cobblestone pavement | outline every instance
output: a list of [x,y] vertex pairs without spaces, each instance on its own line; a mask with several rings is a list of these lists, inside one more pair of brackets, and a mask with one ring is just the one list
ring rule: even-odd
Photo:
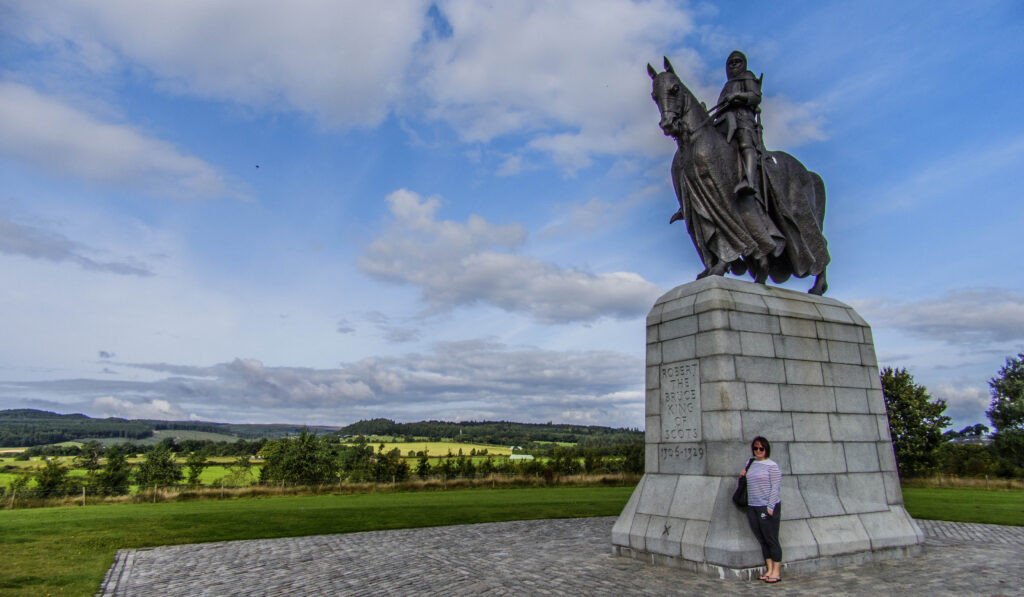
[[602,518],[524,521],[276,539],[226,542],[119,551],[98,596],[185,596],[439,595],[524,596],[528,595],[663,596],[667,594],[880,596],[891,595],[1024,595],[1024,528],[918,520],[928,539],[922,556],[817,572],[803,576],[786,576],[782,583],[770,586],[760,582],[708,579],[677,569],[655,566],[611,555],[610,533],[615,517]]

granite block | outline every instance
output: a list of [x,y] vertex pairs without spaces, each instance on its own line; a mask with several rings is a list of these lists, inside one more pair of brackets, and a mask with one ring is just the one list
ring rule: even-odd
[[696,562],[704,562],[705,558],[704,545],[707,539],[710,523],[706,521],[689,519],[686,522],[681,542],[681,546],[682,558]]
[[659,415],[661,406],[660,389],[647,389],[645,392],[645,412],[649,415]]
[[661,317],[664,305],[660,303],[656,303],[649,312],[646,318],[646,325],[650,327],[651,326],[655,326],[661,322]]
[[629,533],[629,547],[636,550],[642,551],[646,551],[646,534],[650,519],[650,515],[636,513],[632,518],[632,522]]
[[878,452],[880,470],[885,471],[897,471],[897,466],[894,454],[893,445],[889,442],[879,441],[876,445]]
[[837,387],[835,391],[837,411],[841,413],[869,413],[868,407],[867,390],[863,388],[853,388]]
[[865,551],[870,549],[870,539],[863,525],[858,517],[853,515],[839,516],[809,519],[808,523],[817,542],[821,556],[830,556]]
[[722,329],[696,333],[696,353],[697,357],[703,357],[711,355],[718,355],[722,354],[735,355],[741,354],[740,339],[738,332]]
[[785,382],[792,385],[803,385],[822,386],[823,374],[822,363],[814,361],[807,361],[784,359],[785,377]]
[[838,516],[846,513],[839,498],[835,475],[801,475],[797,477],[798,486],[811,517]]
[[834,363],[861,365],[862,361],[861,344],[829,340],[827,342],[828,356],[828,360]]
[[660,368],[657,366],[648,366],[646,369],[646,389],[655,389],[659,388],[660,374]]
[[868,412],[875,414],[880,414],[885,415],[887,411],[885,403],[883,390],[879,389],[880,386],[872,386],[867,389]]
[[743,381],[767,383],[784,383],[786,380],[783,362],[776,358],[735,356],[735,378]]
[[839,499],[847,513],[858,513],[882,511],[888,511],[888,506],[882,476],[878,471],[870,473],[854,473],[836,476],[836,481]]
[[741,441],[721,442],[706,442],[707,465],[706,474],[726,477],[735,490],[735,480],[739,475],[750,456],[749,440],[745,439]]
[[782,335],[789,337],[796,337],[817,338],[817,328],[815,320],[790,317],[781,317],[779,318]]
[[661,313],[661,322],[676,319],[694,314],[694,308],[695,296],[687,296],[668,301],[663,305],[663,309]]
[[859,365],[853,365],[830,363],[822,363],[821,367],[824,378],[824,384],[828,386],[839,387],[872,388],[877,379],[870,376],[870,368]]
[[859,348],[861,355],[861,364],[867,366],[871,366],[878,367],[876,352],[872,344],[860,344]]
[[731,292],[722,288],[713,288],[697,293],[694,305],[694,312],[699,314],[706,311],[719,310],[732,311],[735,307]]
[[847,442],[843,444],[848,471],[852,473],[867,472],[877,472],[881,470],[878,455],[877,442]]
[[827,442],[831,441],[830,427],[827,413],[816,413],[794,412],[792,415],[794,440],[800,442]]
[[658,337],[662,341],[688,336],[695,334],[698,330],[697,316],[691,315],[669,320],[664,320],[658,327]]
[[864,328],[857,326],[830,322],[816,321],[817,337],[827,340],[834,340],[848,342],[860,343],[865,342],[863,331]]
[[743,292],[733,291],[731,294],[736,311],[765,314],[769,312],[762,295]]
[[665,341],[661,343],[663,362],[670,362],[694,359],[696,355],[695,336],[688,336]]
[[629,546],[629,536],[639,497],[646,480],[646,476],[641,479],[614,525],[612,531],[612,541],[614,545]]
[[661,419],[660,415],[649,415],[645,417],[645,444],[659,443],[662,441],[661,434]]
[[715,411],[711,412],[704,412],[701,417],[703,434],[704,439],[708,441],[738,441],[744,439],[741,415],[739,411]]
[[772,296],[765,296],[764,301],[768,309],[768,313],[772,315],[804,319],[817,320],[821,319],[820,313],[813,304],[805,301]]
[[847,309],[843,307],[821,304],[816,305],[818,311],[821,315],[821,318],[826,321],[833,322],[855,324]]
[[875,415],[830,413],[829,418],[832,440],[845,442],[870,441],[879,441],[877,422]]
[[786,511],[790,505],[784,502],[782,507],[784,524],[780,528],[780,543],[785,562],[817,558],[819,554],[817,542],[806,520],[798,520],[786,521]]
[[777,442],[794,441],[794,428],[792,414],[783,412],[747,411],[742,413],[742,438],[752,438],[758,436],[769,437],[773,445]]
[[752,382],[745,383],[747,403],[747,407],[751,410],[776,411],[781,409],[781,403],[778,385]]
[[645,443],[645,473],[659,473],[659,467],[658,448],[660,444]]
[[740,352],[743,356],[772,357],[776,356],[774,344],[773,335],[753,332],[739,332],[740,340]]
[[707,331],[715,329],[727,329],[730,327],[729,316],[729,312],[725,311],[711,311],[698,314],[698,331]]
[[774,335],[775,356],[783,358],[810,361],[828,361],[829,357],[826,342],[815,338],[798,337],[779,335]]
[[737,331],[744,331],[764,333],[777,334],[781,331],[777,316],[731,311],[729,315],[730,328]]
[[732,381],[736,379],[736,371],[734,363],[734,357],[727,355],[717,355],[715,356],[705,357],[700,360],[700,368],[701,382]]
[[845,456],[842,443],[812,442],[794,442],[789,445],[793,474],[842,473],[846,472]]
[[675,495],[678,475],[664,474],[648,474],[636,509],[637,513],[664,516],[669,516],[669,509]]
[[732,479],[710,476],[682,475],[678,477],[675,494],[669,508],[669,516],[684,519],[710,521],[714,507],[714,499],[718,494],[722,483],[733,484]]
[[646,552],[660,554],[672,557],[681,557],[681,551],[680,546],[685,525],[685,521],[662,516],[651,516],[645,535]]
[[835,396],[832,388],[820,386],[779,385],[782,410],[796,412],[835,412],[836,408]]
[[782,484],[780,496],[783,505],[782,512],[782,520],[785,521],[808,518],[811,516],[799,487],[797,477],[792,475],[784,475],[782,479]]
[[646,350],[646,361],[647,365],[657,365],[662,363],[662,344],[658,343],[648,344]]
[[728,381],[712,382],[701,384],[701,411],[730,410],[744,410],[748,408],[745,385],[741,382]]
[[646,343],[651,344],[656,343],[660,341],[659,334],[658,335],[659,325],[648,325],[646,328]]
[[901,506],[894,506],[883,512],[861,514],[859,517],[870,538],[872,549],[876,550],[915,544],[923,542],[924,538],[923,534],[906,511]]

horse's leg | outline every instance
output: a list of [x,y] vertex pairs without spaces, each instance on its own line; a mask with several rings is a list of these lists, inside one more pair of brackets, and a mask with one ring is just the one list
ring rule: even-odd
[[819,275],[816,276],[815,283],[808,293],[817,295],[821,296],[827,291],[828,287],[826,276],[826,272],[822,271]]

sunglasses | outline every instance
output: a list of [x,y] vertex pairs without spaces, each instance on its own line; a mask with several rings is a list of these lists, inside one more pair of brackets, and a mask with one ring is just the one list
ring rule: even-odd
[[765,448],[762,446],[754,446],[753,449],[753,451],[765,451]]

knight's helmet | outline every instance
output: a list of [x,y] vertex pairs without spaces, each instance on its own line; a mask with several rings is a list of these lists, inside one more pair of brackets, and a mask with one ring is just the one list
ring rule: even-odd
[[[731,79],[743,73],[747,70],[747,59],[745,55],[737,49],[728,56],[726,66],[727,77]],[[735,66],[730,66],[733,61],[738,58],[741,62],[741,63]]]

